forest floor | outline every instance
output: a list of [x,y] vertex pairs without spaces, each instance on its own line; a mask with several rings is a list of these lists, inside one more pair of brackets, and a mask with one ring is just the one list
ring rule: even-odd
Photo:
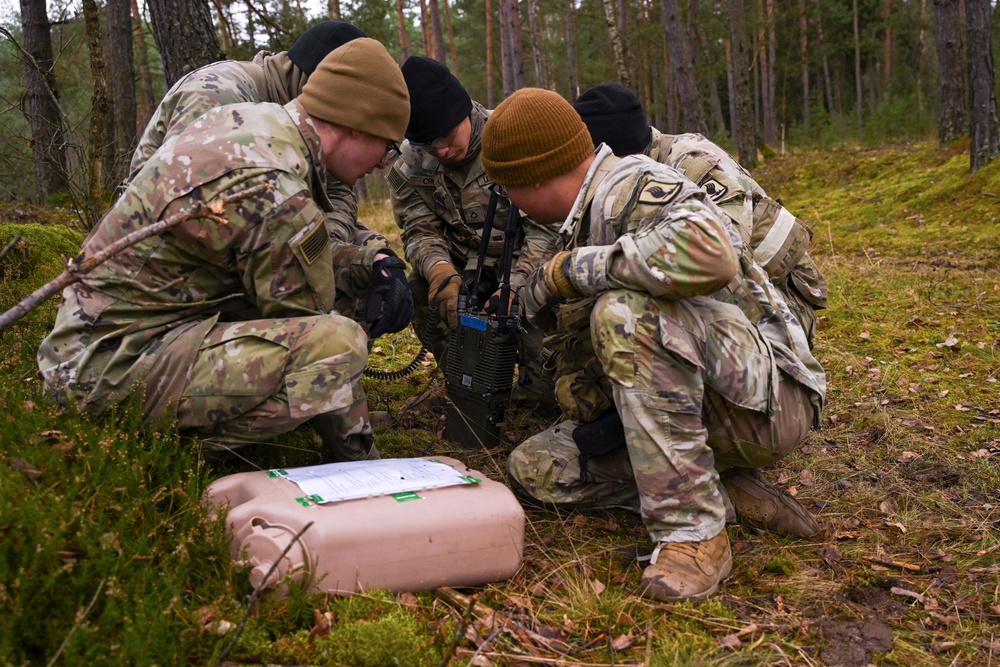
[[[54,318],[54,301],[2,334],[0,416],[0,664],[551,665],[1000,665],[1000,273],[1000,160],[970,176],[966,146],[921,144],[780,156],[753,172],[761,186],[815,228],[811,251],[829,282],[830,307],[821,313],[815,352],[827,371],[829,393],[822,428],[765,475],[797,497],[819,519],[824,532],[813,540],[797,540],[730,526],[735,568],[717,596],[703,603],[660,604],[637,597],[642,556],[652,548],[638,517],[624,510],[561,513],[528,507],[524,564],[508,582],[450,592],[366,593],[346,598],[310,595],[294,584],[286,597],[263,596],[248,608],[248,569],[231,563],[223,525],[207,516],[198,498],[209,482],[228,472],[319,463],[317,437],[303,431],[243,452],[247,462],[208,465],[167,428],[144,427],[129,407],[99,418],[60,412],[42,395],[33,353]],[[444,385],[429,363],[402,381],[363,380],[371,408],[391,415],[375,432],[383,456],[449,455],[501,482],[507,452],[548,423],[527,409],[512,409],[504,426],[505,445],[492,450],[465,450],[445,440],[443,412],[404,408],[403,400]],[[0,205],[0,249],[19,230],[34,244],[13,252],[0,265],[0,304],[3,309],[59,271],[58,254],[71,255],[79,237],[51,231],[59,216],[11,202]],[[369,365],[400,369],[418,349],[410,331],[376,340]],[[362,220],[399,242],[387,207],[371,204],[362,207]]]

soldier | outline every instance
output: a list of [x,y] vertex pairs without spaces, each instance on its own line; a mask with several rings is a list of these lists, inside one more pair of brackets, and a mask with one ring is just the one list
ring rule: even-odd
[[754,258],[767,272],[804,328],[812,347],[816,323],[815,310],[827,307],[826,281],[806,250],[813,233],[775,200],[771,199],[745,169],[725,150],[700,134],[666,135],[648,124],[639,99],[633,91],[618,83],[607,83],[590,88],[573,105],[587,126],[595,145],[607,144],[618,158],[633,154],[644,154],[659,162],[676,168],[701,187],[737,226],[744,243],[753,248]]
[[[223,105],[245,102],[269,102],[285,105],[300,94],[309,77],[323,58],[337,47],[366,35],[360,29],[344,21],[325,21],[305,31],[289,50],[273,54],[263,50],[250,62],[228,60],[210,64],[189,73],[174,84],[158,106],[138,143],[130,167],[130,181],[163,142],[168,133],[177,131],[208,111]],[[383,236],[367,228],[357,220],[357,204],[352,188],[335,179],[329,179],[327,193],[333,208],[326,217],[333,247],[333,259],[337,274],[337,311],[353,319],[363,319],[355,316],[370,280],[385,283],[387,278],[405,288],[404,263],[397,259]],[[412,305],[393,304],[390,316],[383,317],[379,328],[370,330],[371,337],[402,330],[410,321],[402,316]],[[387,256],[377,270],[372,264],[376,254]],[[395,289],[402,298],[408,298],[408,289]]]
[[[733,477],[757,495],[746,518],[772,530],[804,534],[816,524],[794,499],[761,482],[746,471],[772,462],[792,452],[819,421],[825,394],[825,372],[809,350],[804,331],[768,277],[753,259],[733,225],[702,189],[675,169],[638,155],[619,160],[606,145],[595,151],[589,132],[571,105],[553,92],[528,88],[517,91],[497,108],[484,129],[483,162],[491,179],[505,187],[511,201],[540,223],[559,230],[558,252],[534,272],[526,290],[526,316],[547,329],[575,332],[572,360],[594,359],[607,394],[591,391],[585,420],[566,421],[526,440],[508,458],[508,472],[515,490],[530,499],[558,506],[608,506],[639,501],[643,521],[655,546],[641,583],[641,595],[658,600],[701,599],[713,594],[731,570],[731,552],[725,526]],[[557,380],[560,403],[575,400]],[[624,446],[611,452],[605,444],[614,438]],[[624,425],[616,436],[608,426],[619,419]]]
[[[413,269],[409,277],[415,305],[414,330],[443,367],[448,335],[458,325],[457,308],[460,285],[473,277],[492,186],[480,161],[482,129],[491,111],[472,101],[466,90],[446,66],[428,57],[410,56],[401,67],[411,97],[412,109],[402,154],[387,176],[393,195],[393,211],[402,235],[406,257]],[[515,397],[543,406],[554,406],[551,381],[542,372],[542,348],[540,331],[528,325],[522,339],[522,363]],[[542,249],[549,245],[551,234],[524,216],[510,279],[513,292],[521,292],[533,269],[543,260]],[[492,313],[499,304],[498,264],[508,217],[508,201],[499,199],[478,296]],[[429,335],[426,331],[429,305],[438,307],[439,324]]]
[[349,42],[324,58],[298,97],[285,105],[244,103],[218,107],[166,137],[84,244],[83,253],[92,256],[132,230],[264,183],[270,190],[226,207],[220,215],[189,219],[165,233],[137,243],[65,289],[55,328],[39,347],[38,358],[46,387],[59,403],[99,413],[135,394],[146,422],[175,421],[182,434],[199,437],[208,455],[273,438],[308,421],[327,420],[321,432],[335,459],[377,458],[360,378],[367,356],[367,337],[359,325],[334,311],[335,279],[325,218],[332,208],[324,192],[329,178],[348,184],[395,158],[409,115],[408,94],[398,66],[379,41],[363,38]]

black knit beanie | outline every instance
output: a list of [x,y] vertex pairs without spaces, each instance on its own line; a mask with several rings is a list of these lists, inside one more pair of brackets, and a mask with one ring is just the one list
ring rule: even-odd
[[287,52],[289,59],[307,75],[311,75],[324,57],[337,48],[355,39],[366,37],[365,33],[352,24],[342,21],[327,20],[316,25],[304,32]]
[[606,143],[618,157],[645,151],[650,138],[650,127],[647,121],[639,99],[631,90],[617,83],[606,83],[594,87],[583,93],[573,105],[587,126],[595,145]]
[[406,132],[406,138],[414,143],[429,143],[447,134],[472,112],[472,101],[464,87],[445,65],[428,57],[411,56],[400,66],[410,95],[411,109],[410,120]]

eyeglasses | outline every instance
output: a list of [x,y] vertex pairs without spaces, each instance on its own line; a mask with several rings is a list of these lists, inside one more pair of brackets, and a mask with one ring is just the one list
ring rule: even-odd
[[424,143],[411,141],[410,144],[423,150],[444,148],[451,144],[454,140],[460,125],[456,125],[450,132],[430,142]]
[[386,150],[381,159],[382,163],[387,165],[396,160],[400,154],[400,147],[393,141],[388,141]]

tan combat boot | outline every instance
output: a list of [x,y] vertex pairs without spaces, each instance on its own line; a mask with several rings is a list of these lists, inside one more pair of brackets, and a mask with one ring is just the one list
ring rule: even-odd
[[721,480],[736,510],[737,518],[740,523],[779,534],[802,537],[810,537],[819,533],[820,527],[807,510],[794,498],[782,489],[767,482],[756,469],[736,468],[721,474]]
[[663,601],[702,600],[716,593],[722,580],[728,576],[732,568],[732,557],[727,533],[724,529],[716,537],[700,542],[669,542],[660,544],[650,565],[644,569],[640,585],[640,593],[643,597]]

